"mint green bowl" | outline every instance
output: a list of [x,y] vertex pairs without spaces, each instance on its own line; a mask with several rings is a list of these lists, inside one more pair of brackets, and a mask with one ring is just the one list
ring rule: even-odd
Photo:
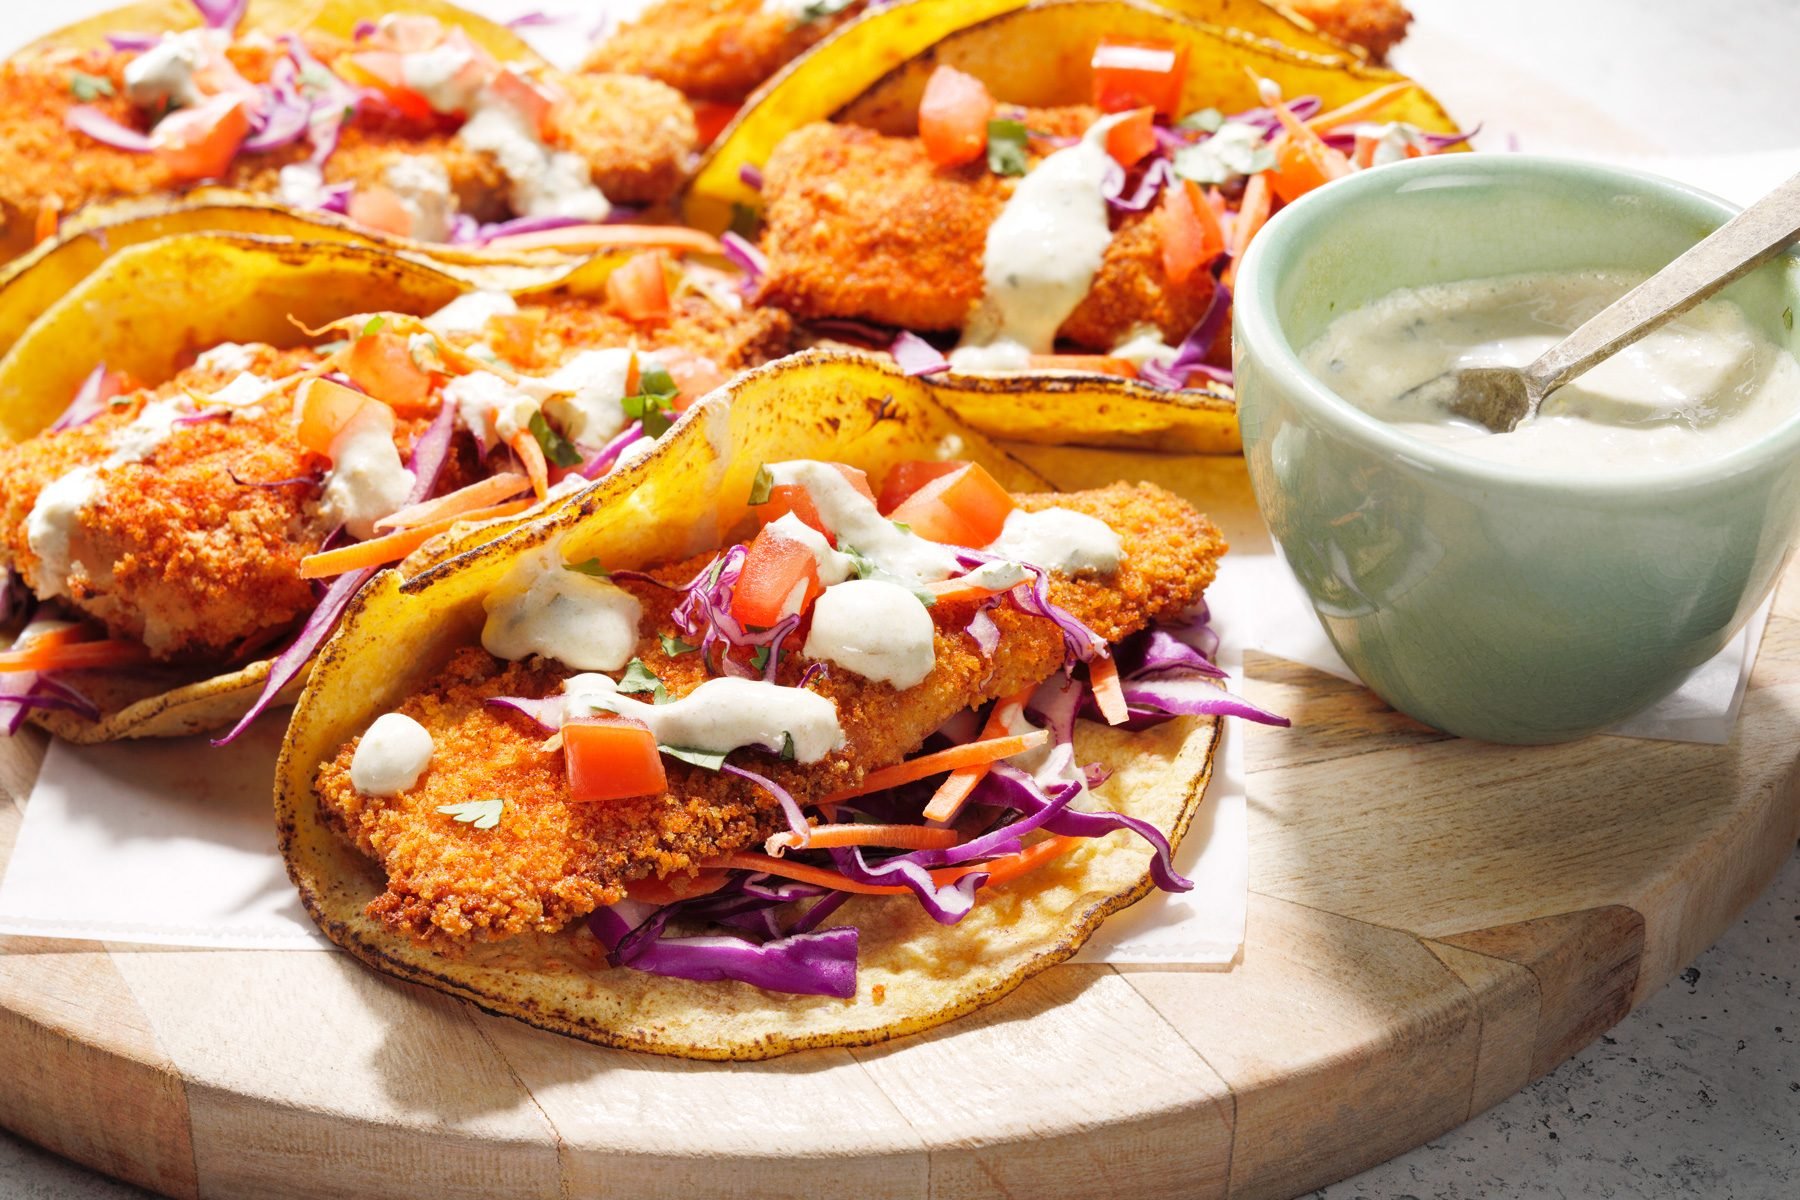
[[[1709,461],[1625,477],[1555,476],[1473,459],[1411,437],[1343,402],[1297,356],[1338,315],[1402,287],[1525,272],[1588,268],[1655,271],[1733,215],[1735,207],[1695,189],[1646,174],[1538,156],[1459,154],[1405,162],[1357,174],[1307,196],[1280,212],[1259,234],[1240,266],[1234,320],[1235,378],[1246,460],[1259,507],[1339,652],[1364,681],[1395,708],[1453,734],[1511,744],[1565,741],[1605,728],[1667,694],[1730,639],[1771,590],[1800,530],[1800,395],[1792,417],[1760,440]],[[1777,343],[1796,351],[1792,312],[1800,307],[1800,260],[1790,253],[1725,291]]]

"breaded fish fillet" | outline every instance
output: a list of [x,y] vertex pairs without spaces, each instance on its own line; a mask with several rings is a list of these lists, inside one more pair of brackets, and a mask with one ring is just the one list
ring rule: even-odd
[[[414,787],[391,799],[362,795],[349,780],[355,740],[319,769],[315,790],[327,821],[385,870],[388,889],[369,907],[387,926],[441,949],[528,932],[551,932],[620,897],[631,880],[679,871],[722,853],[751,846],[786,825],[774,798],[745,780],[667,761],[669,790],[661,795],[582,805],[569,801],[562,753],[544,750],[545,732],[522,714],[486,703],[494,696],[544,697],[558,692],[564,674],[541,662],[506,664],[473,647],[460,652],[432,684],[399,707],[431,732],[435,747],[431,763]],[[756,751],[740,751],[748,767],[771,778],[805,805],[905,756],[952,715],[1046,679],[1065,661],[1062,635],[1053,622],[1002,607],[993,613],[1000,630],[999,650],[989,661],[966,632],[970,603],[934,605],[936,666],[922,683],[903,692],[841,671],[828,672],[808,686],[834,701],[848,745],[813,765],[798,765]],[[1125,557],[1117,574],[1094,578],[1053,578],[1050,596],[1110,642],[1193,605],[1211,581],[1224,544],[1215,526],[1176,496],[1149,485],[1117,484],[1085,493],[1018,496],[1020,508],[1066,507],[1099,518],[1119,533]],[[666,655],[657,634],[670,631],[671,593],[645,584],[624,583],[644,606],[638,654],[678,698],[706,678],[697,654]],[[436,811],[441,806],[494,797],[505,800],[504,818],[494,829],[478,830]],[[685,582],[710,556],[653,573],[666,581]],[[804,664],[793,653],[781,664],[780,683],[795,686]]]
[[816,17],[797,16],[779,6],[766,6],[762,0],[658,0],[596,47],[584,65],[585,70],[626,72],[660,80],[696,100],[738,105],[785,64],[858,14],[866,6],[858,0],[837,12]]
[[1315,25],[1323,32],[1341,41],[1364,47],[1375,61],[1384,60],[1391,48],[1405,37],[1412,15],[1400,0],[1287,0],[1289,7]]
[[[820,123],[801,128],[782,141],[764,168],[766,231],[761,245],[770,263],[759,297],[805,318],[855,318],[920,331],[961,329],[983,293],[983,255],[987,234],[1017,182],[992,173],[980,162],[956,169],[935,166],[917,137],[890,137],[856,126]],[[1203,270],[1179,286],[1168,280],[1150,212],[1116,219],[1115,233],[1088,294],[1060,329],[1061,338],[1090,350],[1108,351],[1142,325],[1154,325],[1171,345],[1181,340],[1206,310],[1215,284]],[[1024,119],[1029,128],[1067,137],[1080,133],[1098,114],[1090,109],[1028,110]]]

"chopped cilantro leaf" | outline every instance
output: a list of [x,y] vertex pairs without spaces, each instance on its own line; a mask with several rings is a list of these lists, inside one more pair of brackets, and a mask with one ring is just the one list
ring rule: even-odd
[[1224,115],[1216,108],[1207,107],[1188,114],[1175,123],[1177,128],[1214,133],[1224,124]]
[[772,474],[766,465],[759,465],[755,474],[749,496],[748,503],[752,506],[759,506],[768,502],[772,493],[773,483]]
[[70,89],[77,100],[86,103],[101,97],[113,97],[117,92],[110,79],[77,70],[73,72],[70,78]]
[[762,645],[755,648],[751,657],[751,665],[754,670],[763,671],[767,665],[770,654],[770,646]]
[[753,206],[735,201],[732,205],[732,213],[729,230],[751,241],[757,240],[762,223],[762,216]]
[[795,742],[791,731],[783,731],[783,745],[779,756],[785,761],[791,762],[796,761],[796,753]]
[[301,69],[297,76],[297,83],[303,91],[310,90],[316,91],[330,88],[336,81],[334,76],[320,64],[312,63]]
[[483,800],[470,801],[436,807],[436,811],[452,817],[459,823],[472,824],[475,828],[485,830],[495,828],[498,824],[504,808],[504,801],[498,797]]
[[679,636],[667,634],[660,634],[659,638],[663,652],[670,657],[675,657],[695,651],[698,647],[686,642]]
[[651,694],[657,704],[668,702],[668,696],[665,686],[640,658],[634,657],[628,665],[625,673],[617,685],[617,690],[622,693],[631,694]]
[[677,759],[708,770],[719,771],[722,767],[727,754],[659,744],[659,750],[663,753]]
[[564,569],[581,574],[601,579],[608,578],[610,574],[597,557],[593,557],[578,563],[564,563]]
[[658,366],[651,366],[641,373],[638,393],[621,399],[622,407],[627,416],[641,421],[646,435],[659,439],[673,423],[668,414],[679,391],[678,387],[666,370]]
[[873,562],[854,547],[846,545],[840,548],[840,552],[849,559],[857,579],[868,579],[876,573],[876,568]]
[[1784,309],[1782,316],[1783,325],[1785,330],[1789,331],[1793,330],[1794,320],[1793,310],[1791,306]]
[[540,410],[533,413],[528,423],[528,427],[542,449],[547,460],[555,466],[566,468],[577,466],[583,461],[580,451],[570,442],[550,426]]
[[990,172],[1005,176],[1023,176],[1028,170],[1027,140],[1028,132],[1025,125],[1018,120],[993,119],[988,122],[986,155]]
[[890,523],[897,529],[904,533],[912,533],[912,527],[908,524],[903,522],[890,519]]
[[360,336],[366,337],[371,336],[379,332],[386,322],[386,315],[376,315],[369,320],[362,329]]
[[855,0],[811,0],[800,12],[795,21],[796,26],[808,24],[844,11]]

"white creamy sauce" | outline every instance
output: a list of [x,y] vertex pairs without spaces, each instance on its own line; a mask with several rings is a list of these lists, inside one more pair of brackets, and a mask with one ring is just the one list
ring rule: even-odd
[[401,75],[405,85],[425,98],[434,110],[444,113],[465,112],[475,101],[476,89],[465,82],[475,75],[467,70],[474,61],[467,45],[447,40],[426,50],[407,53],[401,56]]
[[840,547],[854,548],[884,574],[901,583],[918,584],[942,580],[960,572],[954,548],[929,541],[899,527],[880,513],[875,504],[859,491],[832,465],[812,460],[794,460],[768,465],[775,484],[801,486],[807,491],[824,523],[831,529]]
[[385,168],[383,179],[411,218],[411,238],[427,241],[442,241],[448,238],[457,207],[446,168],[435,158],[419,155],[398,155]]
[[1501,435],[1407,392],[1447,371],[1474,366],[1523,366],[1642,279],[1613,272],[1561,272],[1476,280],[1398,291],[1339,318],[1301,355],[1309,370],[1347,401],[1413,436],[1467,455],[1544,472],[1627,474],[1715,457],[1752,441],[1800,412],[1800,364],[1756,329],[1735,304],[1714,298],[1610,358],[1547,398],[1538,416]]
[[436,312],[423,319],[425,327],[438,335],[447,337],[458,334],[480,334],[492,317],[516,314],[520,310],[510,293],[478,290],[465,293],[457,297]]
[[582,671],[622,670],[635,653],[642,610],[637,598],[610,581],[568,569],[555,542],[522,557],[483,602],[487,617],[482,633],[482,646],[497,657],[518,661],[536,653]]
[[176,107],[187,107],[198,103],[201,97],[193,75],[213,53],[223,51],[223,42],[215,35],[223,31],[198,29],[164,34],[160,40],[128,63],[124,70],[125,94],[132,104],[152,110],[166,103]]
[[549,148],[538,139],[522,113],[502,103],[485,103],[476,109],[458,132],[457,139],[472,150],[491,154],[508,181],[510,205],[519,216],[561,216],[596,222],[606,219],[612,208],[605,196],[593,185],[587,163],[577,155]]
[[329,522],[343,525],[356,539],[372,537],[374,522],[401,509],[415,483],[415,475],[403,465],[394,442],[391,419],[384,419],[377,410],[366,406],[332,440],[330,451],[332,466],[324,482],[320,511]]
[[254,364],[257,351],[262,348],[260,344],[243,344],[232,342],[224,342],[207,349],[197,356],[195,366],[200,369],[225,374],[248,372]]
[[277,174],[277,194],[283,204],[300,209],[316,209],[324,207],[328,200],[322,168],[312,163],[297,163],[281,167]]
[[1146,364],[1155,363],[1166,366],[1174,361],[1179,355],[1179,349],[1168,345],[1163,341],[1160,330],[1153,326],[1137,326],[1132,329],[1127,337],[1109,351],[1110,356],[1128,361],[1141,370]]
[[827,588],[814,604],[804,652],[808,658],[831,662],[867,679],[888,683],[898,689],[912,688],[926,678],[935,664],[935,627],[928,609],[911,590],[876,578],[843,581]]
[[777,535],[804,546],[814,557],[820,584],[828,588],[849,579],[855,572],[853,561],[849,556],[835,550],[823,535],[790,512],[764,527]]
[[1009,590],[1030,578],[1029,572],[1018,562],[998,561],[983,564],[961,578],[973,586],[995,591]]
[[429,764],[434,748],[433,742],[427,730],[415,720],[403,714],[390,712],[378,717],[361,738],[352,758],[350,776],[353,787],[363,795],[382,797],[395,796],[411,788]]
[[614,681],[605,675],[580,674],[564,681],[567,717],[574,718],[608,712],[644,722],[661,745],[718,754],[752,746],[780,753],[791,736],[796,762],[812,764],[846,744],[833,701],[810,690],[733,677],[710,678],[684,696],[660,705],[646,703],[618,693]]
[[257,405],[267,394],[271,381],[248,370],[237,375],[223,387],[212,393],[211,398],[219,404],[240,408],[246,416],[260,415],[260,410],[252,410],[245,407]]
[[82,565],[74,557],[74,541],[81,511],[99,499],[104,490],[98,472],[144,460],[174,431],[176,419],[195,411],[184,398],[158,400],[145,405],[137,417],[113,435],[110,455],[100,463],[79,466],[43,487],[26,519],[27,544],[39,560],[35,591],[41,600],[68,594],[67,579]]
[[1002,555],[1054,572],[1071,575],[1089,573],[1110,574],[1117,570],[1123,556],[1120,538],[1110,526],[1089,515],[1053,506],[1035,513],[1017,509],[1008,514],[999,537],[985,549],[990,553]]
[[1029,355],[1051,353],[1057,330],[1085,298],[1113,236],[1102,186],[1114,163],[1104,148],[1107,134],[1126,114],[1096,120],[1079,143],[1048,156],[1020,180],[986,237],[983,266],[985,291],[971,317],[963,344],[949,356],[955,370],[969,372],[1017,370],[1029,365]]
[[628,422],[621,403],[625,396],[633,352],[626,349],[583,350],[542,381],[552,396],[543,405],[565,437],[589,449],[603,444],[621,431]]
[[615,472],[633,465],[647,457],[657,447],[658,439],[650,436],[643,436],[629,443],[618,455],[611,470]]
[[482,370],[452,378],[443,388],[443,400],[456,409],[459,420],[484,448],[509,439],[512,433],[529,426],[530,417],[540,409],[538,400],[499,376]]

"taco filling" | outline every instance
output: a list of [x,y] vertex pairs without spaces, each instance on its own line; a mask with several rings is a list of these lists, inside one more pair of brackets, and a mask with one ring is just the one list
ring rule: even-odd
[[157,35],[118,30],[106,48],[37,47],[0,64],[0,105],[14,150],[0,194],[8,223],[49,237],[61,217],[93,201],[179,191],[206,180],[275,198],[294,208],[334,211],[372,229],[427,241],[478,242],[509,234],[606,221],[618,205],[660,204],[677,190],[696,137],[691,114],[681,96],[662,84],[634,76],[570,74],[534,62],[500,62],[462,29],[426,16],[402,13],[363,23],[349,40],[302,28],[276,35],[239,29],[246,3],[205,4],[195,0],[205,25]]
[[[893,352],[911,373],[1001,374],[1060,369],[1121,375],[1171,389],[1229,380],[1229,300],[1236,263],[1273,211],[1319,185],[1362,168],[1443,149],[1464,139],[1381,120],[1382,110],[1413,86],[1395,83],[1327,113],[1314,96],[1285,101],[1275,84],[1262,80],[1263,107],[1228,117],[1213,109],[1183,112],[1188,55],[1181,47],[1101,39],[1092,51],[1092,104],[1032,109],[997,102],[981,80],[940,63],[927,80],[917,109],[916,134],[896,135],[849,123],[819,122],[797,129],[780,142],[761,169],[748,174],[764,200],[760,297],[839,334],[846,320],[900,330]],[[873,341],[893,334],[851,328],[851,337]],[[960,335],[932,346],[922,333]]]
[[731,275],[650,252],[628,260],[609,276],[605,300],[553,294],[521,302],[505,292],[468,292],[429,317],[379,312],[338,321],[300,348],[230,343],[209,347],[171,380],[148,388],[98,366],[63,416],[39,436],[0,449],[0,560],[39,606],[10,651],[0,652],[0,715],[12,729],[31,707],[86,709],[82,681],[91,670],[221,669],[262,658],[294,634],[263,694],[266,703],[300,670],[363,580],[454,526],[505,519],[575,491],[644,453],[688,405],[737,371],[788,351],[788,318],[738,303]]
[[853,995],[857,929],[829,926],[830,914],[853,895],[893,896],[953,925],[979,903],[984,888],[1001,888],[1081,841],[1127,828],[1154,846],[1156,884],[1182,890],[1164,831],[1119,814],[1091,810],[1071,739],[1078,709],[1118,725],[1216,713],[1263,716],[1224,693],[1190,623],[1225,545],[1213,525],[1178,497],[1146,484],[1067,494],[1009,494],[974,462],[902,462],[876,492],[860,470],[803,459],[766,465],[749,495],[762,527],[749,542],[644,572],[566,560],[555,541],[522,556],[486,598],[480,647],[461,648],[433,680],[323,761],[313,783],[322,818],[385,874],[385,889],[366,909],[390,931],[452,956],[477,943],[559,931],[584,919],[614,964],[695,980],[736,979],[779,991]]

